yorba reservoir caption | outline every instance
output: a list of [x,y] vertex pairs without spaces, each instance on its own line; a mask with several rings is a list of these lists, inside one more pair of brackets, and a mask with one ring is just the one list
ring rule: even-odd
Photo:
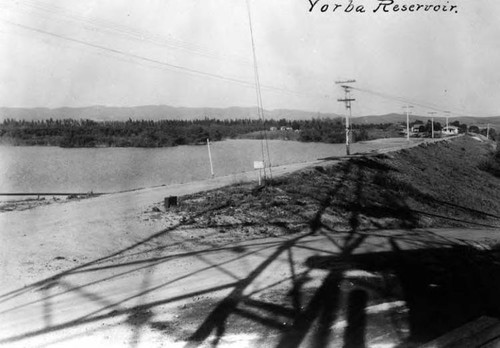
[[[458,5],[451,5],[449,1],[430,4],[414,3],[410,4],[410,3],[399,4],[394,1],[396,0],[376,0],[372,9],[370,10],[374,13],[395,12],[443,12],[458,13]],[[348,13],[353,12],[362,13],[366,12],[366,8],[364,4],[355,4],[354,0],[349,0],[348,4],[331,3],[321,0],[308,0],[310,5],[309,12],[317,11],[322,12],[338,12],[342,11]]]

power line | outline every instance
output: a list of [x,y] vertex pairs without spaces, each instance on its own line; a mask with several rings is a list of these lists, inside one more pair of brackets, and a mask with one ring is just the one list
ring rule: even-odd
[[[226,76],[207,72],[178,65],[169,63],[135,54],[97,44],[63,35],[36,28],[4,19],[0,18],[1,21],[11,25],[19,27],[23,29],[35,32],[70,42],[76,43],[82,45],[127,58],[132,58],[138,61],[155,64],[167,70],[201,76],[238,84],[247,87],[255,87],[255,84],[251,82]],[[319,98],[318,95],[307,94],[282,88],[266,85],[259,84],[261,89],[307,98]]]
[[387,94],[360,88],[357,88],[353,87],[353,89],[370,94],[381,97],[385,99],[396,101],[407,104],[411,104],[417,106],[438,111],[442,111],[442,109],[436,106],[429,104],[427,104],[413,100],[404,97],[394,96]]
[[44,30],[9,21],[10,20],[0,19],[2,21],[12,25],[20,27],[24,29],[51,36],[60,39],[76,43],[116,54],[134,58],[139,60],[157,64],[177,70],[193,74],[201,75],[237,83],[247,85],[252,85],[249,82],[216,74],[206,72],[185,67],[161,61],[112,48],[70,37],[58,34]]
[[[156,45],[163,46],[179,50],[184,50],[188,52],[208,58],[217,59],[221,59],[231,60],[243,64],[249,65],[252,63],[242,56],[222,54],[209,48],[191,43],[175,38],[169,38],[147,31],[134,29],[112,22],[80,15],[57,6],[52,6],[45,4],[36,3],[25,0],[16,4],[18,4],[31,10],[48,13],[51,17],[58,16],[66,21],[68,20],[91,26],[93,31],[109,32],[116,34],[142,42],[147,41]],[[16,10],[20,10],[18,7]]]
[[[374,91],[366,89],[353,87],[355,90],[366,93],[381,97],[382,98],[399,102],[405,104],[410,104],[415,106],[419,106],[425,109],[428,109],[444,113],[450,109],[448,108],[446,109],[434,104],[414,100],[407,98],[388,94]],[[470,113],[463,110],[455,110],[454,114],[457,116],[462,116],[481,117],[481,116]]]
[[[63,21],[71,21],[84,24],[90,26],[92,31],[111,33],[117,35],[138,41],[142,43],[147,42],[160,46],[171,48],[177,50],[182,50],[192,54],[211,59],[230,61],[234,63],[249,66],[253,65],[252,60],[240,54],[221,52],[205,46],[186,41],[173,37],[167,37],[145,30],[141,30],[122,25],[111,21],[81,15],[63,8],[56,6],[28,0],[22,0],[15,3],[19,5],[26,7],[33,12],[33,11],[43,12],[45,16],[50,15],[52,20],[55,16],[62,17]],[[264,63],[264,65],[280,69],[279,66],[275,64]],[[84,30],[89,28],[83,26]],[[16,7],[15,10],[21,10]]]

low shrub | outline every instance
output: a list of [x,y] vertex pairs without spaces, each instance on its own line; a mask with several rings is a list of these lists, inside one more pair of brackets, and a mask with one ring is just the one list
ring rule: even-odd
[[497,148],[495,152],[493,152],[491,156],[487,159],[483,161],[479,164],[479,169],[480,169],[487,172],[492,174],[497,177],[500,177],[500,145],[499,147],[497,143]]

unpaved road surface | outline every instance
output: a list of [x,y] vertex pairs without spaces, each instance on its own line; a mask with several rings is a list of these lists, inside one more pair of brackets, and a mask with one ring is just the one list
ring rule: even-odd
[[[342,255],[342,242],[348,234],[316,235],[302,234],[284,238],[269,238],[215,247],[207,245],[189,248],[189,231],[172,229],[161,232],[154,238],[104,258],[81,264],[68,256],[47,261],[45,266],[52,270],[50,277],[2,293],[0,299],[0,343],[8,347],[188,347],[194,346],[275,347],[314,346],[320,342],[337,348],[344,345],[349,325],[350,294],[355,290],[365,295],[363,304],[365,319],[369,324],[361,333],[371,346],[395,346],[408,336],[415,304],[402,296],[401,288],[408,286],[404,280],[398,280],[390,269],[401,262],[372,258],[376,255],[394,254],[394,248],[424,253],[461,246],[472,236],[477,240],[498,240],[498,230],[461,230],[379,231],[366,237],[353,256],[359,265],[346,267]],[[432,291],[438,291],[441,284],[426,280],[425,287]],[[325,316],[334,316],[328,319],[328,336],[320,330]],[[479,244],[473,249],[480,253],[483,247]],[[329,266],[332,262],[338,265],[333,269]],[[385,266],[385,262],[393,262],[393,266]],[[412,286],[423,286],[417,281]]]

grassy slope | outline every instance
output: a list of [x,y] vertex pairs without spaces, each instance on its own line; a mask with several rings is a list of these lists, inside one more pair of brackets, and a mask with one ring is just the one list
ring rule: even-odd
[[392,154],[366,158],[354,158],[338,163],[328,164],[273,180],[272,185],[259,189],[250,183],[221,189],[184,198],[181,210],[197,214],[192,223],[201,227],[211,227],[222,232],[230,231],[235,238],[243,231],[245,237],[252,235],[278,235],[302,231],[306,228],[340,231],[387,228],[450,227],[500,227],[500,179],[478,168],[492,153],[492,144],[480,142],[469,137],[463,137],[456,140],[418,147]]

